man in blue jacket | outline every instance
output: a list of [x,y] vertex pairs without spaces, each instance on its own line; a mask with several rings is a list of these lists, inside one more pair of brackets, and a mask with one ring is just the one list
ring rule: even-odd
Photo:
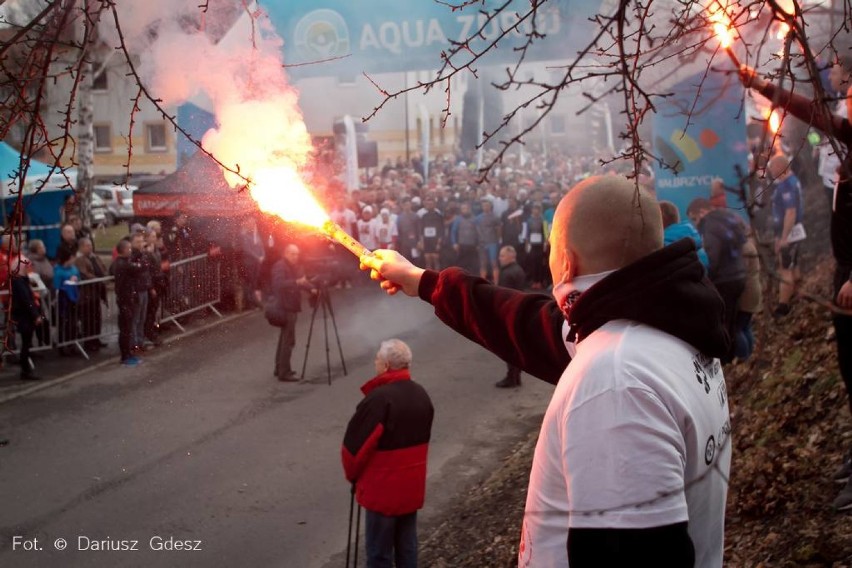
[[688,238],[692,239],[696,247],[699,260],[705,268],[709,268],[709,259],[706,252],[703,247],[701,236],[689,220],[681,221],[679,211],[677,207],[674,203],[667,201],[661,201],[659,204],[662,216],[664,231],[664,245],[667,246],[683,238]]

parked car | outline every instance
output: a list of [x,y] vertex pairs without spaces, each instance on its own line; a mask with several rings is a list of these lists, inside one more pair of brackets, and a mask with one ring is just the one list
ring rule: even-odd
[[104,201],[97,193],[93,193],[91,197],[90,216],[91,226],[96,227],[102,225],[107,225],[107,209]]
[[106,209],[106,225],[113,225],[118,221],[130,219],[134,216],[133,205],[133,192],[138,188],[133,185],[114,185],[104,184],[94,186],[93,193],[99,196],[104,202]]

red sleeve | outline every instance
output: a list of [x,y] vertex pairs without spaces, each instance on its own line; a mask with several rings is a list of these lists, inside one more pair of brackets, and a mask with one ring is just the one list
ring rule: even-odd
[[354,415],[349,422],[341,450],[341,455],[345,476],[352,483],[356,482],[375,453],[384,430],[385,412],[385,406],[380,399],[366,398],[359,404]]
[[434,306],[436,315],[447,325],[469,339],[481,345],[507,362],[549,383],[556,384],[570,359],[562,338],[564,316],[552,298],[543,294],[522,292],[496,286],[481,278],[472,276],[457,268],[450,268],[439,272],[427,270],[422,277],[419,288],[420,297]]

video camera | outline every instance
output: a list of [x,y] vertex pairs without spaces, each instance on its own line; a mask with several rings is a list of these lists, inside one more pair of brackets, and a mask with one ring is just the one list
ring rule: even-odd
[[305,266],[308,281],[316,288],[326,288],[337,283],[340,277],[339,261],[335,258],[330,256],[322,256],[308,259]]

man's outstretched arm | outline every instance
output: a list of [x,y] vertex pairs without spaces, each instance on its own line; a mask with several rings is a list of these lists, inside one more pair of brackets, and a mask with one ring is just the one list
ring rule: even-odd
[[530,294],[496,286],[481,278],[472,276],[457,268],[451,268],[438,272],[418,268],[394,251],[380,250],[361,258],[362,269],[371,269],[371,277],[381,282],[381,287],[391,294],[401,291],[410,296],[418,296],[434,305],[436,315],[451,328],[528,373],[550,383],[556,383],[570,360],[562,338],[564,317],[553,299],[542,294]]

